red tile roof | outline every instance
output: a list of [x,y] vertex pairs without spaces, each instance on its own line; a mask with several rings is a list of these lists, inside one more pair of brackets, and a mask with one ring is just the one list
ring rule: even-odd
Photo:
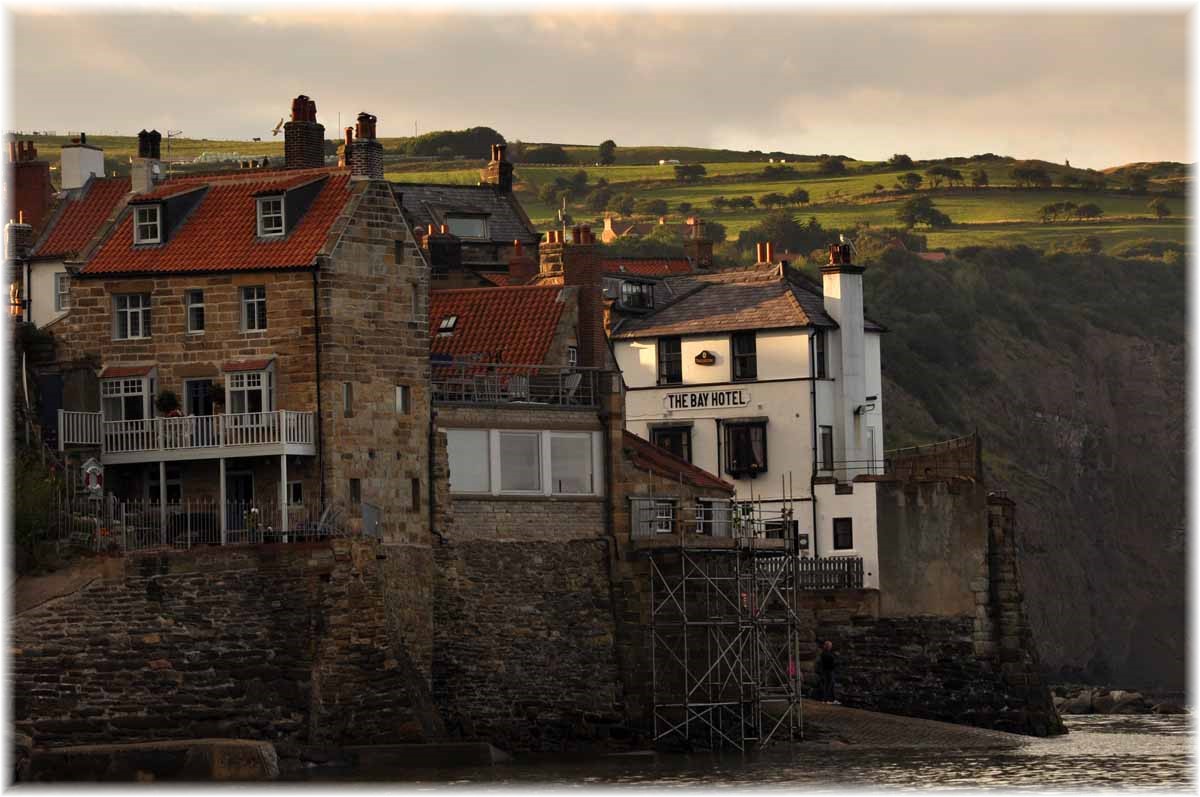
[[[440,290],[431,291],[430,318],[431,352],[459,357],[470,355],[483,355],[483,361],[539,365],[545,362],[560,323],[565,305],[560,296],[564,289],[557,286],[516,286],[510,287]],[[458,316],[454,331],[448,335],[438,334],[441,321],[448,316]]]
[[105,379],[126,377],[145,376],[155,369],[155,365],[128,366],[111,366],[107,367],[101,372],[100,377]]
[[301,172],[233,172],[226,175],[175,178],[153,192],[161,198],[189,188],[208,187],[198,205],[169,234],[165,244],[134,247],[132,235],[132,214],[127,211],[81,272],[85,274],[110,273],[163,273],[199,271],[230,271],[309,266],[324,247],[330,229],[352,195],[349,176],[345,171],[324,170],[329,177],[291,232],[283,238],[263,240],[257,237],[256,194],[308,182],[320,172],[308,170]]
[[496,286],[505,287],[513,286],[521,284],[509,273],[505,272],[481,271],[477,272],[478,276],[491,283]]
[[64,200],[63,210],[53,219],[46,235],[34,250],[34,256],[65,257],[80,253],[130,190],[129,177],[112,177],[108,178],[93,178],[78,198]]
[[239,361],[227,362],[222,365],[222,371],[227,373],[234,372],[239,372],[260,371],[266,369],[272,362],[274,358],[267,358],[265,359],[245,360]]
[[697,487],[724,490],[730,493],[735,491],[735,486],[700,468],[656,445],[628,431],[623,431],[623,448],[627,456],[636,467],[657,473],[674,481],[683,480]]
[[692,263],[687,257],[682,258],[606,258],[601,260],[602,269],[608,272],[625,273],[643,276],[665,276],[687,274],[693,271]]

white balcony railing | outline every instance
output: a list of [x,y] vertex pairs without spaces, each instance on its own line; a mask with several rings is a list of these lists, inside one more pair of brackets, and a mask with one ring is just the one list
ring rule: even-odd
[[59,432],[60,448],[70,445],[101,446],[103,453],[112,454],[273,445],[313,445],[315,441],[315,422],[313,413],[288,411],[171,417],[123,421],[102,421],[101,413],[90,413],[59,411]]

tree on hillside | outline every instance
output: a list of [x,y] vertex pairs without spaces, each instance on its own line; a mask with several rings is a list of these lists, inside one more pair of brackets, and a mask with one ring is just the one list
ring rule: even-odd
[[885,186],[877,182],[873,187],[873,192],[876,193],[882,192],[885,188]]
[[1101,217],[1104,212],[1100,206],[1094,203],[1087,203],[1076,207],[1075,214],[1078,219],[1093,219]]
[[896,178],[896,183],[899,189],[903,191],[914,191],[918,189],[923,181],[922,176],[913,172],[908,172]]
[[758,206],[769,209],[777,207],[782,207],[788,204],[788,198],[783,194],[776,192],[770,192],[759,197],[757,201]]
[[910,169],[914,166],[912,158],[906,154],[896,153],[888,161],[888,165],[895,169]]
[[1066,201],[1047,204],[1043,206],[1039,209],[1038,214],[1044,224],[1052,221],[1056,221],[1060,218],[1069,219],[1074,216],[1078,208],[1074,202]]
[[946,177],[947,167],[940,165],[935,165],[925,170],[925,174],[929,179],[932,188],[937,189]]
[[1132,192],[1138,194],[1142,194],[1147,191],[1149,183],[1149,176],[1143,172],[1135,172],[1129,175],[1128,180],[1129,187]]
[[919,224],[925,224],[933,228],[941,228],[949,226],[951,222],[950,218],[944,213],[937,209],[932,200],[927,196],[912,198],[903,203],[896,213],[897,218],[909,228]]
[[1080,177],[1080,187],[1087,191],[1103,191],[1107,186],[1107,181],[1106,177],[1098,172],[1091,171],[1086,175]]
[[612,165],[615,161],[615,152],[617,148],[615,142],[610,139],[602,142],[598,147],[599,161],[602,165]]
[[818,248],[823,248],[837,239],[836,231],[823,229],[815,218],[810,218],[806,224],[799,223],[788,211],[772,211],[764,216],[757,224],[739,234],[736,246],[744,252],[760,242],[772,242],[777,250],[788,250],[796,252],[808,252]]
[[645,198],[637,201],[635,208],[637,213],[651,215],[662,216],[668,213],[669,209],[667,201],[663,199]]
[[944,175],[948,183],[952,186],[956,186],[961,187],[965,182],[963,174],[957,169],[947,167]]
[[524,154],[524,163],[539,164],[558,165],[567,164],[571,161],[565,150],[558,144],[546,144],[544,145],[527,147]]
[[491,145],[505,143],[505,138],[491,127],[474,127],[465,130],[449,131],[435,131],[403,140],[397,147],[402,154],[427,156],[438,155],[448,149],[451,157],[459,155],[470,158],[486,157]]
[[978,168],[971,173],[971,177],[972,185],[977,188],[988,187],[989,185],[989,177],[987,171],[981,168]]
[[729,202],[730,208],[748,210],[755,208],[755,201],[753,197],[748,195],[731,199]]
[[824,157],[818,163],[817,170],[818,174],[829,176],[845,174],[847,170],[845,164],[840,158],[834,157]]
[[713,209],[719,212],[729,207],[729,200],[722,195],[714,196],[710,201],[710,204]]
[[1067,171],[1061,174],[1059,178],[1059,184],[1061,188],[1068,189],[1073,188],[1079,184],[1080,178],[1075,173]]
[[675,179],[681,182],[695,182],[706,175],[706,169],[703,164],[695,163],[679,164],[674,166]]
[[683,201],[678,203],[677,207],[680,214],[685,215],[689,214],[693,209],[693,205],[691,202]]
[[1161,197],[1157,197],[1149,202],[1147,206],[1155,215],[1158,219],[1162,219],[1171,215],[1170,209],[1166,201]]
[[604,186],[599,186],[590,192],[586,198],[585,205],[589,210],[598,211],[602,211],[608,208],[613,198],[613,190],[606,185]]
[[715,243],[725,242],[727,235],[727,228],[721,223],[709,220],[705,220],[704,225],[705,234],[707,238]]
[[787,194],[787,199],[790,204],[797,204],[804,205],[808,203],[810,199],[808,191],[802,188],[796,188]]
[[1052,179],[1048,172],[1041,165],[1023,163],[1015,166],[1010,170],[1010,175],[1018,187],[1027,188],[1050,188],[1052,184]]
[[612,198],[608,204],[607,210],[614,212],[622,216],[627,216],[633,213],[636,205],[636,198],[631,194],[627,193],[623,193]]

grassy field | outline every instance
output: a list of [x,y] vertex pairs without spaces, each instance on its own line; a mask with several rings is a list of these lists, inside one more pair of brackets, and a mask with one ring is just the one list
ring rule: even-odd
[[[767,193],[787,193],[800,186],[810,194],[810,205],[790,208],[798,218],[815,217],[826,228],[847,229],[859,224],[895,226],[897,209],[907,196],[894,193],[896,178],[908,170],[922,174],[931,163],[917,162],[911,169],[891,170],[886,164],[847,160],[848,173],[834,177],[819,174],[814,160],[788,162],[797,175],[788,179],[763,179],[766,156],[752,153],[677,147],[618,147],[616,165],[595,167],[595,146],[563,145],[575,164],[559,166],[516,164],[517,193],[535,225],[552,225],[558,206],[541,202],[536,195],[542,186],[585,169],[592,185],[604,178],[614,193],[666,200],[675,218],[681,202],[691,203],[695,211],[724,225],[730,238],[759,222],[766,210],[715,212],[710,203],[714,197],[759,197]],[[966,176],[979,167],[988,172],[989,189],[956,188],[921,191],[955,222],[948,230],[926,231],[931,248],[981,244],[1024,243],[1040,248],[1088,234],[1100,237],[1106,249],[1121,242],[1143,238],[1187,241],[1187,202],[1176,195],[1165,198],[1172,215],[1164,221],[1154,219],[1146,204],[1151,197],[1112,190],[1085,192],[1077,189],[1015,190],[1010,173],[1013,164],[984,158],[950,164]],[[382,139],[388,180],[476,185],[484,160],[407,160],[394,154],[399,139]],[[236,153],[245,157],[283,158],[283,141],[281,136],[257,142],[179,138],[171,140],[171,159],[190,160],[204,152]],[[1114,188],[1123,186],[1130,173],[1141,170],[1151,178],[1151,191],[1178,192],[1188,186],[1178,164],[1132,164],[1105,170]],[[1037,214],[1040,206],[1061,201],[1098,204],[1105,216],[1096,221],[1042,224]],[[89,142],[104,149],[108,168],[123,173],[136,150],[136,136],[89,136]],[[675,181],[673,165],[657,165],[660,157],[703,163],[708,174],[699,182],[686,184]],[[40,153],[56,167],[66,136],[32,136]],[[1067,172],[1082,176],[1085,172],[1058,164],[1040,163],[1056,182]],[[577,205],[570,209],[576,220],[599,223],[603,216]],[[184,163],[176,169],[208,168]],[[165,139],[161,151],[167,156]]]

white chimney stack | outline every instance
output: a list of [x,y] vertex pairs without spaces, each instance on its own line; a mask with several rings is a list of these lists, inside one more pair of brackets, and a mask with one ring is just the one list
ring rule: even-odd
[[93,176],[105,177],[103,152],[101,148],[88,144],[85,133],[80,133],[78,138],[63,146],[61,152],[60,170],[61,190],[68,190],[81,187]]
[[852,263],[852,251],[850,243],[831,244],[829,263],[821,267],[825,311],[839,326],[829,353],[837,364],[835,397],[834,460],[842,465],[835,469],[840,480],[850,478],[874,455],[869,449],[865,420],[859,410],[866,402],[866,375],[863,294],[863,267]]

